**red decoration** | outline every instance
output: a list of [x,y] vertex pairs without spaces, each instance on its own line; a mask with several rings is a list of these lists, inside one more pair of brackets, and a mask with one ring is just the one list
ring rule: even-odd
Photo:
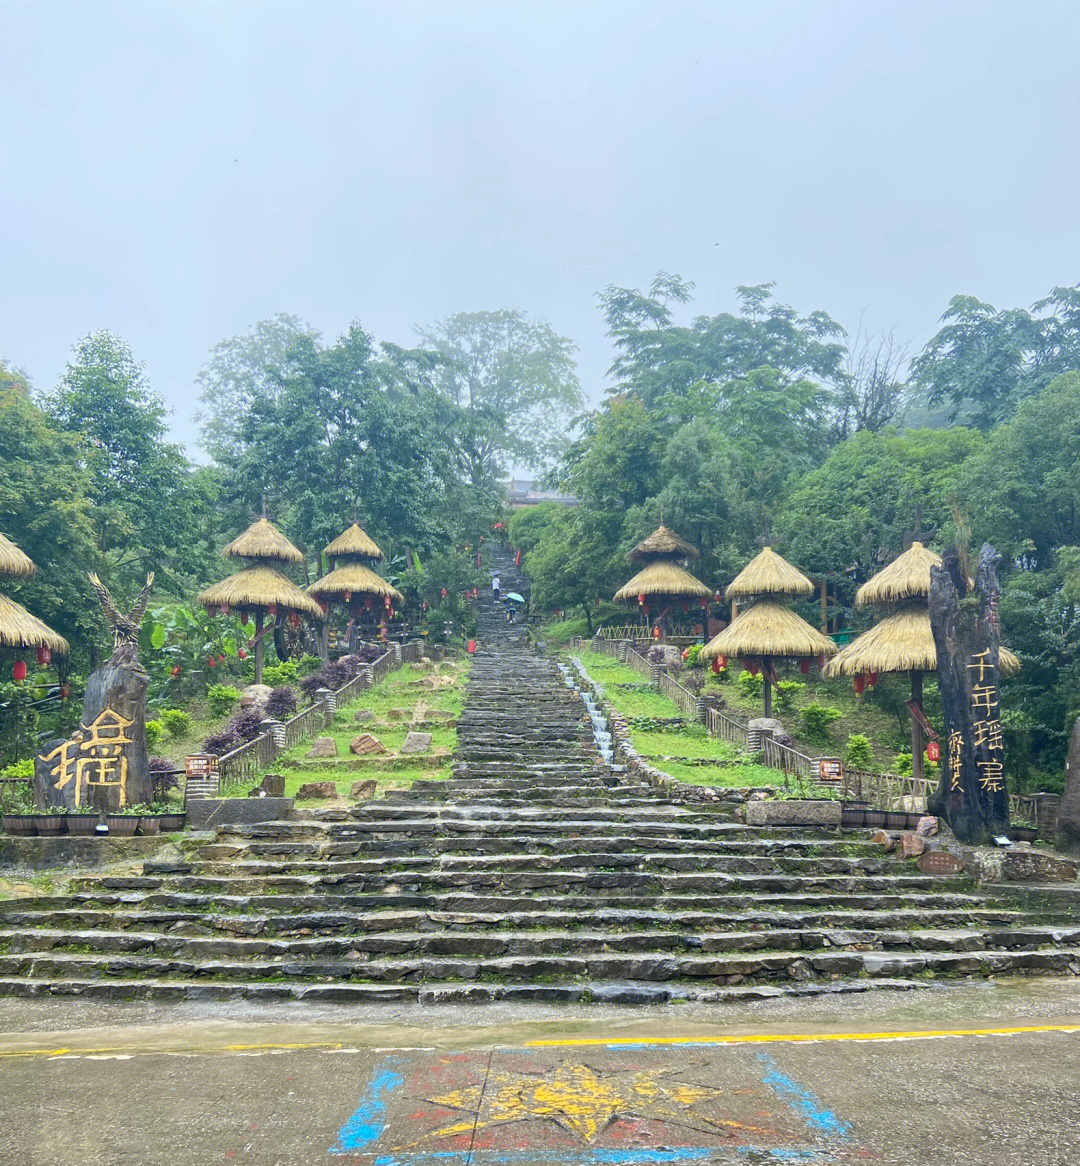
[[866,678],[861,674],[855,676],[853,684],[854,690],[856,694],[861,696],[865,690],[866,682]]
[[719,674],[721,668],[720,657],[713,657],[711,664],[711,669],[714,674]]
[[422,602],[422,611],[426,612],[428,609],[428,604],[426,600]]
[[599,596],[598,595],[594,600],[594,606],[599,608],[601,601]]
[[230,609],[228,604],[223,604],[220,609],[220,613],[224,616],[228,616]]
[[444,586],[441,590],[441,596],[444,600],[447,596],[447,591],[445,587]]
[[639,605],[645,605],[645,598],[646,598],[644,593],[639,593],[638,598]]
[[267,606],[266,610],[268,615],[276,616],[277,612],[277,603],[272,603]]
[[516,551],[514,563],[515,567],[520,567],[521,561],[521,550],[519,549]]
[[389,596],[384,596],[384,606],[388,609],[391,605],[391,600]]
[[352,598],[352,591],[347,589],[344,593],[344,601],[347,603],[351,602]]
[[800,670],[803,675],[807,675],[810,670],[810,658],[803,658],[800,662]]
[[324,615],[328,613],[329,607],[328,603],[323,600],[320,604],[321,611]]
[[475,653],[476,647],[476,642],[474,639],[470,639],[467,644],[467,650],[469,654]]
[[681,606],[683,614],[687,614],[689,611],[689,600],[683,600]]
[[932,762],[939,762],[941,757],[941,747],[939,741],[931,741],[927,743],[926,752],[927,759]]
[[300,624],[300,618],[298,613],[294,612],[290,613],[289,620],[290,624],[295,628],[299,628]]
[[17,660],[13,666],[12,675],[13,681],[17,684],[21,684],[25,679],[27,675],[27,666],[25,661],[21,660]]
[[728,664],[728,659],[726,655],[721,655],[719,659],[720,659],[721,667],[726,668]]
[[659,639],[660,635],[660,630],[659,626],[655,626],[653,630],[653,638]]
[[60,693],[61,699],[65,701],[70,698],[70,685],[64,683],[60,688]]
[[249,613],[246,611],[241,612],[240,621],[242,626],[247,627],[249,620]]
[[46,645],[38,648],[36,653],[38,665],[46,666],[51,662],[51,649]]
[[689,647],[683,650],[681,655],[681,659],[685,661],[689,659]]
[[179,677],[181,673],[181,669],[180,665],[174,665],[171,670],[171,674],[173,678]]
[[867,682],[871,687],[874,687],[878,681],[878,674],[875,670],[868,673]]
[[478,550],[476,557],[476,565],[477,569],[481,569],[481,555]]
[[708,607],[708,600],[703,596],[700,601],[700,608],[705,611]]
[[218,659],[218,663],[226,663],[226,658],[224,654],[219,654]]
[[751,675],[755,677],[760,673],[760,666],[757,661],[752,660],[747,663],[747,668]]
[[246,659],[247,654],[245,648],[238,648],[238,657],[242,660]]
[[213,657],[209,657],[207,660],[208,667],[213,668],[216,666],[216,661]]

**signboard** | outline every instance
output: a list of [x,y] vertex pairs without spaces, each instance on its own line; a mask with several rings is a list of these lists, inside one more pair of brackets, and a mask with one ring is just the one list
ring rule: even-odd
[[843,766],[841,758],[832,758],[822,757],[817,760],[818,770],[818,781],[823,782],[841,782],[843,778]]
[[218,797],[220,790],[220,780],[218,770],[218,757],[207,754],[197,754],[187,756],[185,768],[186,777],[185,790],[185,800],[193,798],[209,798]]

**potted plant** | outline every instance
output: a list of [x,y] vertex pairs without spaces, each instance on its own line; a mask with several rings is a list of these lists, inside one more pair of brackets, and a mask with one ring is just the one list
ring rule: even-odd
[[887,829],[904,830],[907,826],[907,815],[906,811],[887,811],[885,814],[885,820],[884,824]]
[[168,802],[155,802],[152,807],[159,815],[161,833],[171,833],[184,829],[186,816],[182,809],[178,810]]
[[1037,840],[1037,829],[1031,826],[1018,824],[1013,826],[1010,832],[1015,841],[1033,843]]
[[115,813],[110,812],[105,816],[110,835],[121,836],[133,836],[136,832],[139,822],[135,807],[130,807]]
[[35,834],[32,790],[29,784],[5,787],[0,797],[0,804],[2,804],[2,822],[4,832],[11,835],[28,836]]
[[862,827],[865,823],[866,812],[869,808],[867,802],[854,801],[852,802],[842,802],[842,826],[849,827]]
[[156,835],[160,833],[161,825],[160,814],[153,811],[153,807],[136,807],[138,824],[137,831],[140,836]]
[[85,836],[93,835],[100,818],[100,812],[77,810],[66,813],[65,822],[68,835]]
[[66,812],[58,808],[53,807],[33,815],[33,821],[35,833],[40,836],[59,836],[65,832],[65,824]]
[[864,814],[864,825],[869,827],[879,828],[885,826],[886,816],[886,811],[868,807]]

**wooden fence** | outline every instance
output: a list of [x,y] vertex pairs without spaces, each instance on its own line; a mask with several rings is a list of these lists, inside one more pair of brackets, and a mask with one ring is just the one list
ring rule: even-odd
[[780,770],[786,775],[792,774],[801,779],[808,779],[814,776],[814,759],[791,747],[777,741],[766,734],[762,739],[763,763],[767,766]]
[[701,719],[702,711],[701,701],[697,694],[681,685],[665,671],[659,671],[658,676],[658,691],[670,699],[692,720],[697,721]]
[[[217,761],[221,786],[242,784],[272,763],[281,753],[313,735],[327,724],[327,705],[321,700],[309,706],[284,723],[284,746],[278,746],[269,730],[221,756]],[[378,683],[399,665],[396,650],[390,648],[370,664],[364,665],[359,673],[335,692],[335,703],[342,705],[356,698],[361,691]],[[414,645],[402,645],[401,659],[406,659],[405,648],[412,649]]]
[[705,716],[707,732],[735,744],[741,748],[746,749],[748,742],[748,730],[746,725],[718,709],[707,706]]

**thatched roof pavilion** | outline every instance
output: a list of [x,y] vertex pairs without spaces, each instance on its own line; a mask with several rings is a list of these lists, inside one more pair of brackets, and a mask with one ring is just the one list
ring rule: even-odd
[[663,627],[672,603],[681,601],[686,604],[695,599],[704,607],[712,594],[712,590],[690,573],[682,563],[698,555],[696,549],[661,523],[658,529],[634,547],[626,556],[627,562],[645,564],[614,596],[614,602],[621,604],[637,603],[646,616],[651,615],[653,606],[657,609],[656,629]]
[[[50,653],[65,655],[69,653],[69,644],[65,639],[15,601],[0,593],[0,647],[16,651],[35,649],[45,649]],[[0,575],[18,578],[30,578],[36,573],[36,566],[28,556],[13,542],[0,533]]]
[[814,594],[814,584],[768,545],[761,552],[739,573],[725,591],[727,599],[754,601],[735,616],[730,625],[713,638],[702,650],[702,658],[730,657],[759,661],[765,677],[764,694],[764,715],[772,716],[772,686],[776,679],[771,665],[774,658],[798,658],[829,657],[837,651],[834,642],[809,624],[782,602],[779,597],[799,597]]
[[[868,677],[874,681],[879,673],[911,673],[911,687],[913,776],[920,778],[924,775],[925,734],[922,723],[923,674],[937,670],[937,657],[928,608],[931,566],[941,566],[942,558],[917,539],[901,555],[860,587],[855,598],[856,607],[877,606],[892,610],[877,623],[841,650],[825,669],[826,677],[855,676],[857,685]],[[1005,647],[999,649],[999,669],[1005,675],[1014,675],[1022,668],[1019,659]]]
[[264,616],[290,613],[321,619],[321,609],[305,592],[278,570],[278,565],[302,562],[303,555],[264,515],[224,548],[223,557],[246,560],[249,564],[235,574],[203,591],[197,599],[210,609],[252,611],[255,617],[255,683],[262,684],[265,633]]
[[366,559],[373,562],[386,558],[374,541],[355,522],[345,532],[326,546],[323,552],[332,560],[340,560],[339,564],[326,575],[309,586],[308,593],[321,603],[363,604],[364,608],[369,609],[376,604],[381,608],[391,609],[391,604],[405,601],[403,595],[362,561]]

